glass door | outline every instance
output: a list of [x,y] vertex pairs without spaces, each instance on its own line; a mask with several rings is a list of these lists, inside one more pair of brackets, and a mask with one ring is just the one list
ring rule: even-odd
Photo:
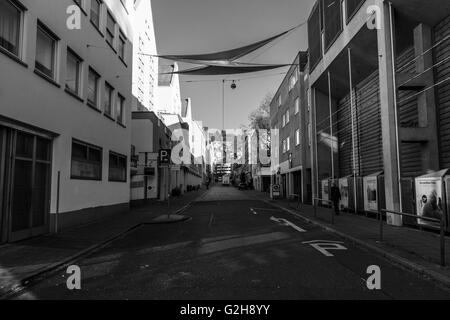
[[51,141],[46,139],[29,134],[20,132],[16,132],[13,136],[13,151],[11,192],[10,223],[10,232],[9,241],[15,241],[45,233],[48,229],[49,201],[50,172],[51,164]]

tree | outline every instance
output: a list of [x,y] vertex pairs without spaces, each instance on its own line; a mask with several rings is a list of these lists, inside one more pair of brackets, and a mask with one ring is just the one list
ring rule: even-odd
[[273,94],[269,93],[265,97],[257,109],[252,112],[249,117],[249,128],[252,129],[258,130],[259,129],[265,129],[269,130],[270,128],[270,105],[273,99]]

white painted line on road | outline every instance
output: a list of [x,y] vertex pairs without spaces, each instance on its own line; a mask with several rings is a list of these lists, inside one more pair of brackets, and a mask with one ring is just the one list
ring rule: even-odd
[[297,231],[302,233],[307,232],[307,231],[301,228],[289,221],[285,219],[281,218],[276,218],[272,216],[270,219],[273,221],[280,223],[282,225],[291,227]]
[[332,257],[335,256],[328,251],[330,250],[346,250],[348,249],[341,244],[344,242],[338,241],[317,240],[313,240],[315,241],[307,241],[302,243],[304,244],[308,244],[310,245],[321,253],[327,257]]
[[255,215],[259,214],[252,208],[250,208],[251,212]]

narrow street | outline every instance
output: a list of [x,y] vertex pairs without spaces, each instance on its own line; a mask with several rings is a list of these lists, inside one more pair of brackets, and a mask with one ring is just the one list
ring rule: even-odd
[[[107,247],[77,262],[81,270],[81,290],[68,290],[66,285],[67,273],[60,272],[22,293],[17,299],[153,299],[164,300],[181,299],[185,300],[208,299],[431,299],[450,299],[450,294],[427,281],[347,242],[317,227],[310,225],[295,217],[262,201],[252,199],[247,194],[232,187],[216,186],[199,199],[183,214],[193,217],[189,221],[177,224],[147,225],[141,227]],[[366,283],[368,266],[377,265],[381,270],[381,290],[369,290]],[[335,250],[329,249],[333,245]]]

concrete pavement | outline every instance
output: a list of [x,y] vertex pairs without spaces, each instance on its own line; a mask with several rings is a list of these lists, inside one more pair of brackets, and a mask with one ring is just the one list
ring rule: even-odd
[[[142,226],[91,255],[79,259],[76,263],[81,269],[81,290],[68,290],[66,285],[67,273],[62,269],[17,297],[21,299],[231,299],[450,299],[450,293],[424,278],[400,268],[370,251],[362,249],[351,242],[289,213],[262,200],[255,199],[251,193],[228,187],[215,187],[184,211],[192,220],[179,224]],[[366,269],[370,266],[379,266],[381,270],[381,290],[369,290],[366,281],[369,276]]]

